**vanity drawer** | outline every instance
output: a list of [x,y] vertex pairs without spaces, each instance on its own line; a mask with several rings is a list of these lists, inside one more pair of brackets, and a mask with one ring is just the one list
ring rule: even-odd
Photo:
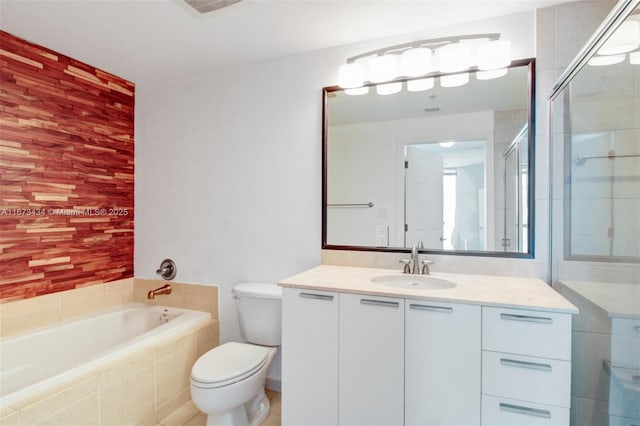
[[631,336],[640,337],[640,319],[612,318],[612,335],[627,336]]
[[617,318],[612,318],[611,355],[611,362],[613,366],[618,366],[630,368],[640,369],[640,320]]
[[571,360],[571,314],[566,314],[527,310],[489,307],[483,307],[482,322],[482,350],[520,354],[532,356],[567,360]]
[[565,407],[570,407],[570,387],[571,365],[570,361],[565,361],[494,352],[483,351],[482,370],[482,393],[497,396],[506,396],[510,398]]
[[482,419],[481,424],[484,426],[537,426],[541,425],[548,426],[568,426],[570,419],[570,409],[553,406],[484,395],[482,397]]

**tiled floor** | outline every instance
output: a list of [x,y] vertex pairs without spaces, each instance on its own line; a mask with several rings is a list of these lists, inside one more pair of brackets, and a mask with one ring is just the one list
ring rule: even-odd
[[[161,421],[157,426],[206,426],[206,415],[198,410],[191,400],[189,401]],[[270,415],[262,424],[262,426],[281,426],[281,397],[280,393],[266,389],[266,394],[269,399],[271,404]]]

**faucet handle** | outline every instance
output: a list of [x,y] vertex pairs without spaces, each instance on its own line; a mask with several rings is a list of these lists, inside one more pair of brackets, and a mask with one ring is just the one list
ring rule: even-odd
[[409,259],[400,259],[399,262],[400,263],[404,265],[403,269],[403,273],[408,274],[412,273],[411,272],[411,270],[410,265],[412,261]]
[[429,275],[430,271],[429,270],[429,266],[427,266],[435,263],[435,262],[431,260],[425,260],[422,260],[422,267],[421,274],[425,275]]

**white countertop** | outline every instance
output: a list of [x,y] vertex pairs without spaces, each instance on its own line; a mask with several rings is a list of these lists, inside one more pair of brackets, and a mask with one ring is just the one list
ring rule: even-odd
[[635,319],[640,319],[640,285],[632,284],[595,282],[564,280],[559,280],[562,284],[584,297],[605,311],[606,311],[609,317],[617,317]]
[[322,291],[328,291],[421,299],[437,301],[485,305],[569,313],[578,313],[578,309],[546,283],[539,279],[513,277],[442,273],[434,272],[430,276],[454,282],[458,285],[453,288],[428,290],[393,288],[370,282],[373,277],[387,275],[403,275],[397,270],[327,265],[322,265],[280,281],[279,286],[301,288]]

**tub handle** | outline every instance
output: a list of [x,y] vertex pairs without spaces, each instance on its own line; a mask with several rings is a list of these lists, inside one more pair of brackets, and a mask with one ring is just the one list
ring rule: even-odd
[[160,275],[164,280],[170,280],[174,279],[177,273],[177,268],[175,262],[171,259],[164,259],[161,263],[160,268],[156,270],[156,274]]

